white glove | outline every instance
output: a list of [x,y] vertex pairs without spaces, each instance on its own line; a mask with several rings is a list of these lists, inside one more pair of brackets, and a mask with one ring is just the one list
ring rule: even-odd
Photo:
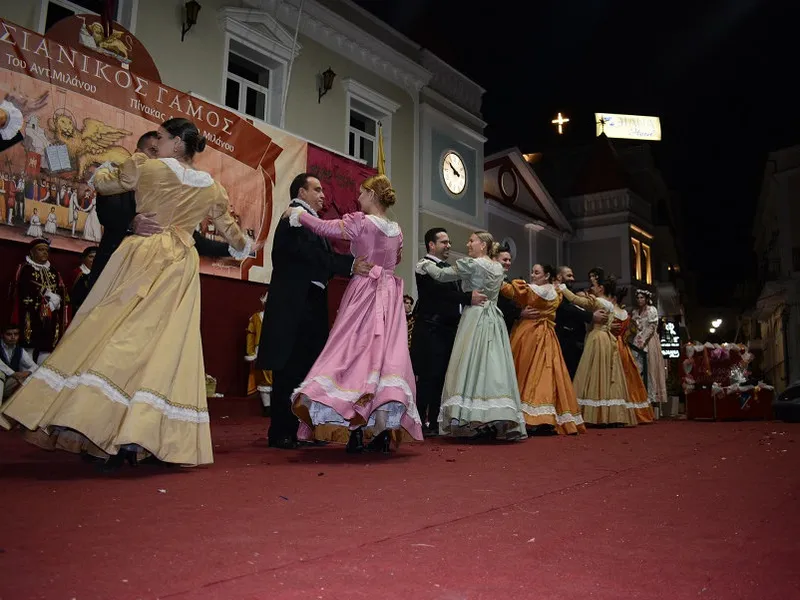
[[428,274],[428,270],[432,265],[431,261],[426,259],[422,259],[417,262],[415,269],[415,272],[420,275],[424,275]]
[[246,355],[245,357],[245,361],[250,362],[256,361],[257,355],[255,354],[252,355]]
[[51,311],[56,311],[61,305],[61,297],[57,294],[51,291],[47,290],[44,295],[48,302],[48,306]]

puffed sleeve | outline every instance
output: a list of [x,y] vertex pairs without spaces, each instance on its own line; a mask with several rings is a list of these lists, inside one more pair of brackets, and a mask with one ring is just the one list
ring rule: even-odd
[[365,215],[360,212],[345,214],[342,219],[324,220],[314,216],[301,207],[293,207],[289,215],[290,226],[296,227],[301,226],[305,227],[317,235],[330,239],[343,240],[353,240],[360,235],[364,227]]
[[561,291],[564,297],[570,302],[586,310],[594,310],[595,305],[595,301],[590,298],[575,295],[572,291],[562,284]]
[[529,285],[524,280],[516,279],[509,283],[504,283],[502,286],[500,291],[503,296],[512,300],[519,306],[524,307],[533,304],[533,293]]
[[210,215],[218,232],[227,240],[231,247],[229,250],[231,255],[235,258],[241,260],[245,258],[250,254],[253,243],[253,240],[244,234],[230,213],[229,206],[228,196],[225,188],[217,183],[215,183],[216,196],[215,201],[211,208]]
[[106,162],[97,169],[88,183],[95,188],[100,195],[107,195],[118,194],[136,189],[143,166],[149,159],[144,153],[136,152],[118,168],[111,163]]

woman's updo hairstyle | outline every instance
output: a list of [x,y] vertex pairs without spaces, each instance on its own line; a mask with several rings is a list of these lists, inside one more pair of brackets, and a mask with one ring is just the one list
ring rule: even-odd
[[555,269],[551,265],[539,263],[539,265],[544,273],[547,277],[548,283],[552,283],[553,279],[554,279],[556,274]]
[[395,192],[388,177],[384,175],[376,175],[364,181],[362,188],[373,191],[378,202],[386,209],[390,208],[395,204],[396,200]]
[[598,284],[601,285],[604,291],[604,295],[608,298],[612,298],[616,296],[617,286],[617,278],[613,275],[609,275],[604,277],[602,280],[598,280]]
[[486,244],[486,252],[489,258],[495,258],[498,254],[500,250],[500,244],[494,241],[493,236],[487,231],[479,230],[472,233],[482,242]]
[[184,118],[173,118],[162,123],[161,127],[174,137],[178,137],[183,141],[185,149],[185,153],[188,158],[192,158],[197,153],[203,152],[206,146],[206,138],[202,136],[194,123]]

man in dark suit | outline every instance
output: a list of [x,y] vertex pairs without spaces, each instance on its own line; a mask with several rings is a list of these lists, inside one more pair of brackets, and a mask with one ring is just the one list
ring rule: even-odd
[[[563,357],[571,378],[574,378],[583,351],[586,334],[586,326],[594,322],[599,324],[608,318],[608,314],[604,309],[592,313],[570,302],[564,298],[558,308],[556,314],[556,332],[561,348]],[[556,282],[565,284],[570,290],[575,279],[572,269],[567,266],[560,266],[556,278]]]
[[[353,274],[367,275],[372,265],[361,259],[333,253],[328,242],[304,227],[292,228],[284,217],[278,223],[273,239],[272,260],[273,270],[265,310],[256,363],[257,369],[272,370],[273,384],[271,403],[271,421],[268,433],[269,446],[289,450],[297,446],[298,419],[291,410],[291,395],[302,382],[323,349],[328,337],[327,285],[334,275],[349,277]],[[325,198],[320,181],[307,173],[300,173],[290,185],[291,207],[299,206],[315,216],[323,208]]]
[[[438,418],[441,402],[441,395],[460,317],[462,306],[479,305],[486,301],[487,297],[479,291],[463,292],[458,282],[440,283],[429,276],[416,273],[418,299],[411,348],[412,362],[417,379],[417,406],[423,422],[423,431],[427,436],[438,435]],[[427,253],[423,259],[442,267],[451,266],[445,261],[449,256],[451,245],[447,231],[443,228],[434,228],[427,231],[424,237]]]
[[[162,228],[154,219],[154,213],[136,214],[135,191],[124,192],[124,193],[98,197],[96,208],[99,221],[103,227],[103,233],[89,275],[81,278],[73,288],[71,299],[76,312],[96,282],[114,252],[128,235],[150,236],[161,232]],[[200,255],[215,257],[229,256],[228,244],[207,239],[195,230],[193,235],[196,249]],[[150,158],[158,158],[157,131],[150,131],[141,136],[137,143],[137,151],[144,153]]]
[[[522,309],[514,302],[501,294],[498,298],[497,304],[502,313],[509,335],[514,325],[521,315]],[[505,273],[505,282],[511,282],[508,275],[512,262],[512,256],[509,246],[503,245],[499,250],[496,259],[503,266]]]

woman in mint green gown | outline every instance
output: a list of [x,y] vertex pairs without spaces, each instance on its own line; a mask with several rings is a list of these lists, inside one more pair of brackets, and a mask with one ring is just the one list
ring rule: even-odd
[[430,261],[420,261],[416,268],[420,275],[428,275],[441,282],[461,280],[464,291],[479,290],[489,299],[481,306],[468,306],[463,309],[443,388],[441,410],[438,418],[440,434],[458,437],[481,437],[514,440],[526,438],[526,431],[508,333],[501,310],[497,307],[497,299],[504,280],[503,266],[491,258],[498,248],[489,232],[477,231],[472,234],[467,244],[469,257],[457,260],[454,266],[443,268],[436,266]]

